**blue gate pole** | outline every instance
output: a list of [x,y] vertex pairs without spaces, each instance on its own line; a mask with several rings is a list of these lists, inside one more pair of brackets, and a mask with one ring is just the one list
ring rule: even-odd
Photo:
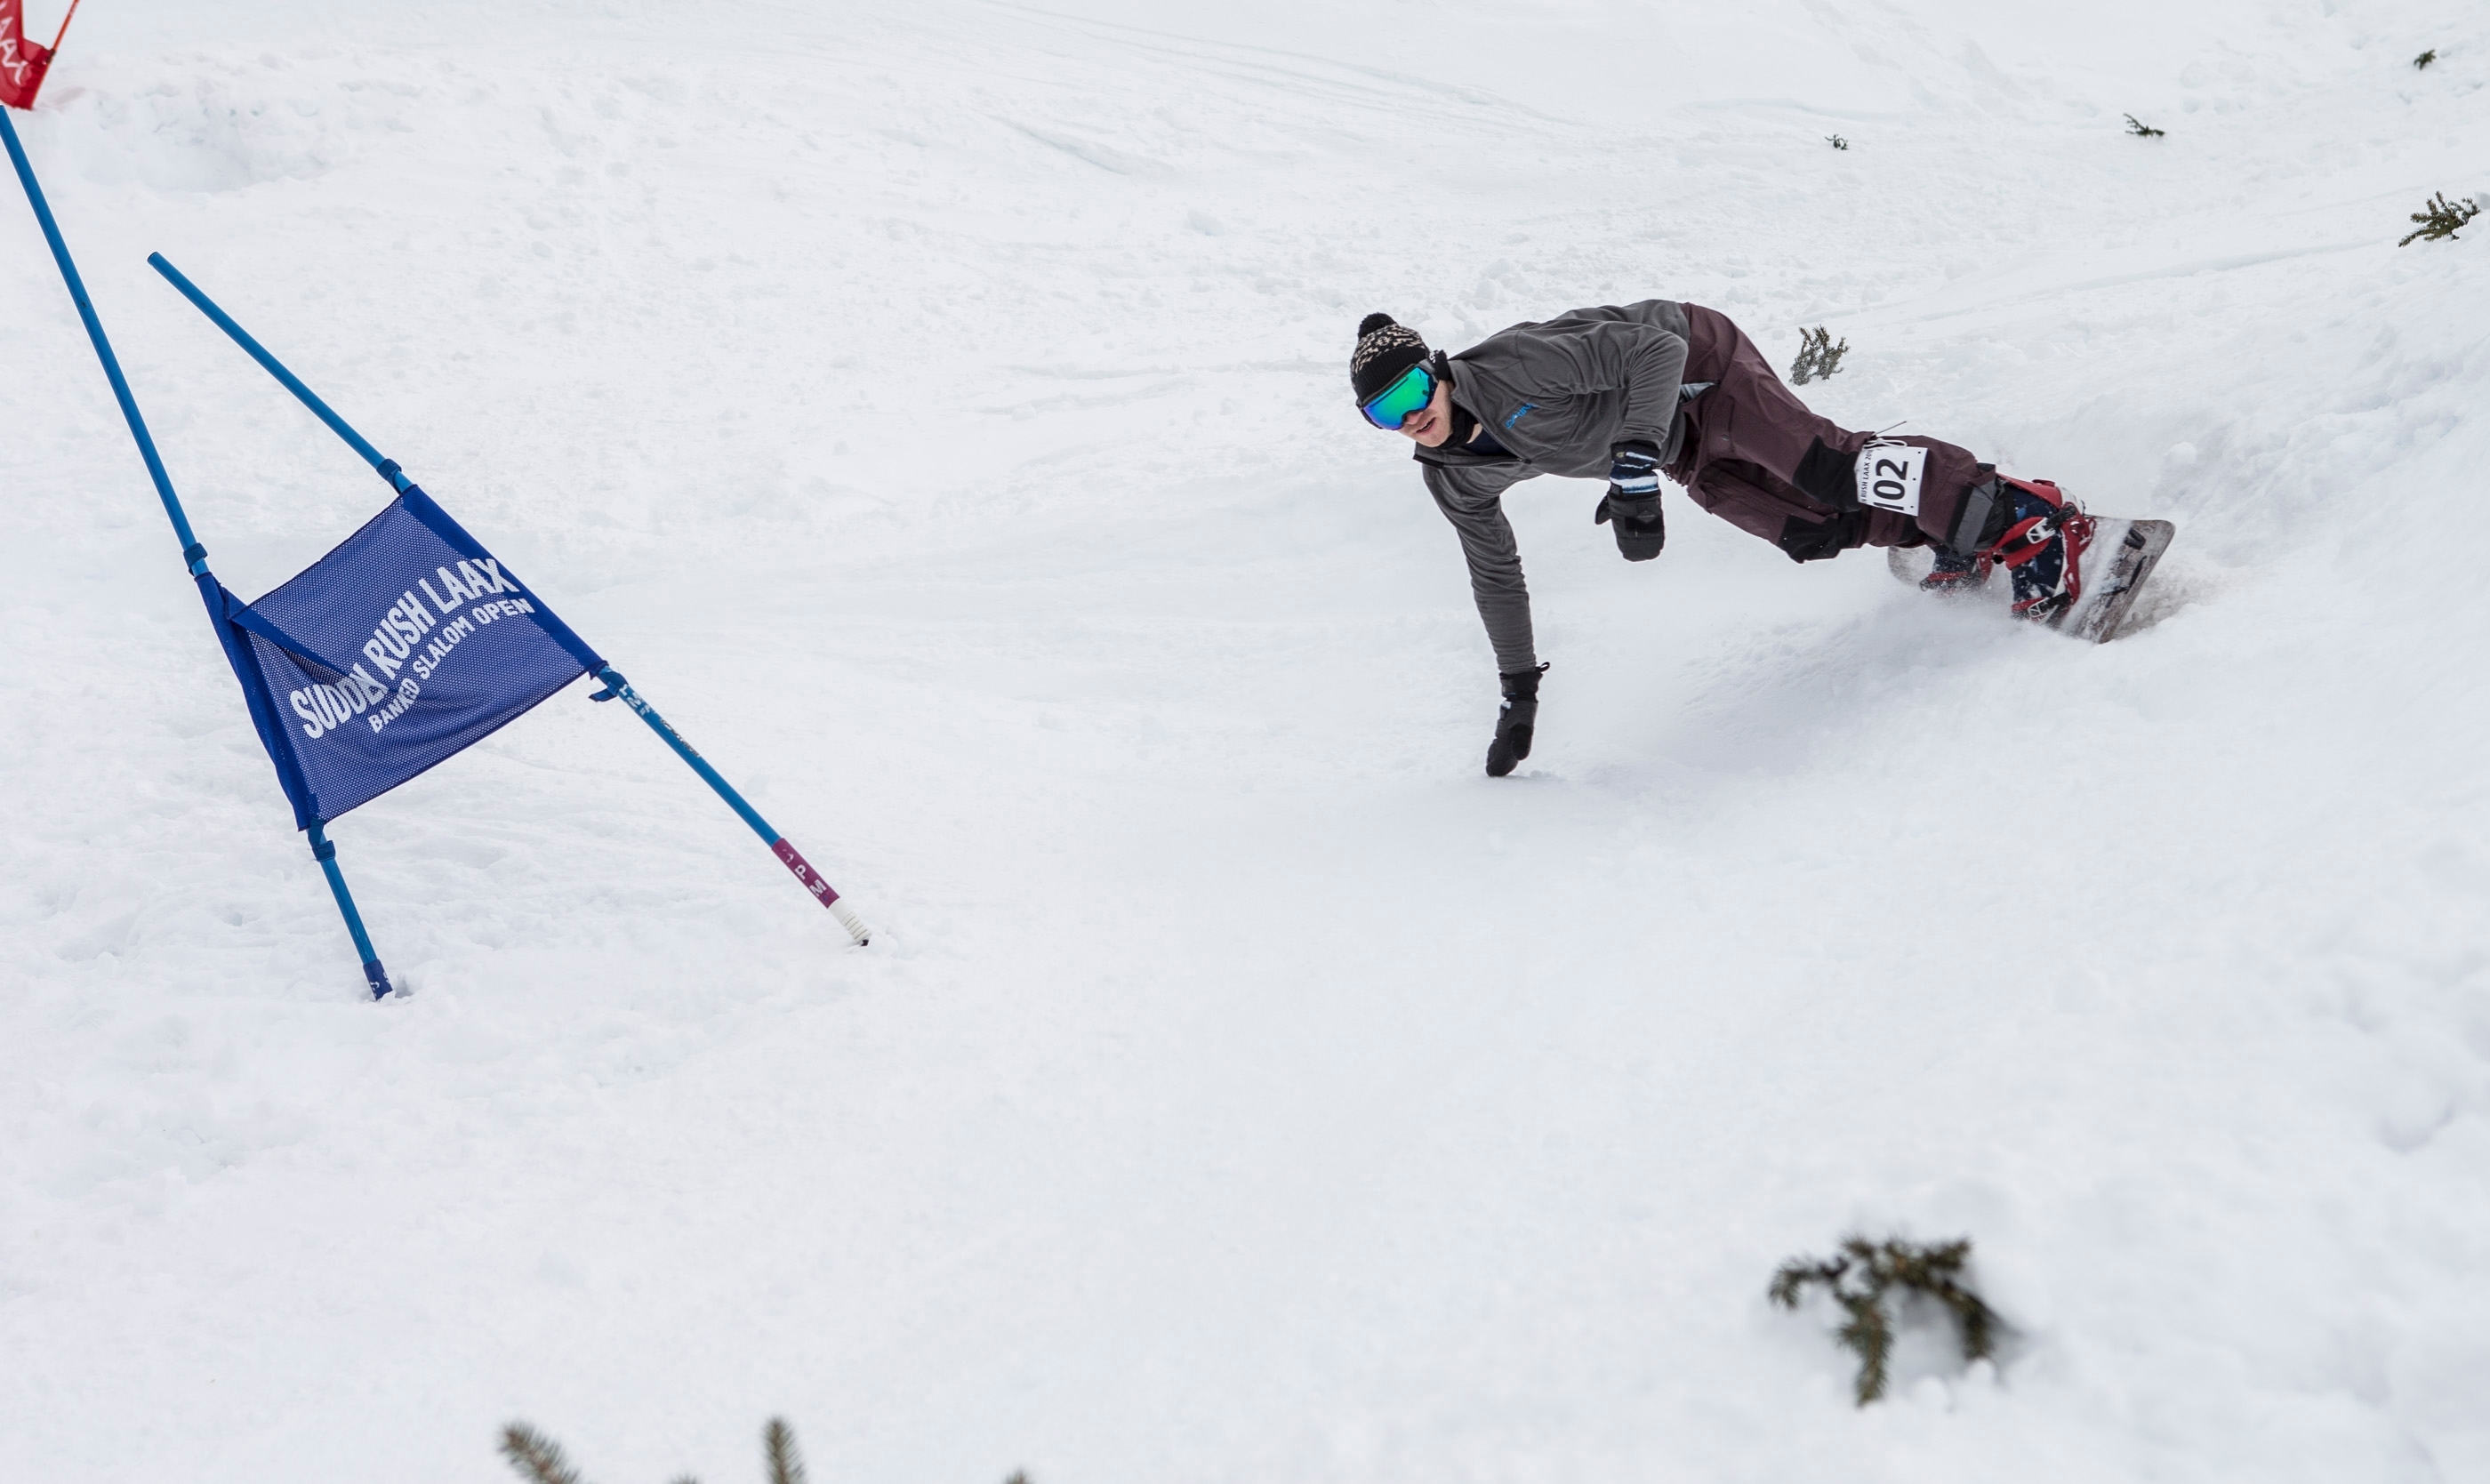
[[327,839],[323,825],[315,820],[307,828],[314,858],[320,864],[360,957],[372,997],[376,1000],[391,994],[391,986],[368,936],[335,858],[337,849]]
[[[220,634],[223,622],[218,587],[209,567],[206,550],[195,537],[90,299],[5,108],[0,108],[0,136],[149,473],[152,481],[183,548],[182,556]],[[364,930],[334,858],[335,851],[315,821],[309,828],[314,856],[323,867],[360,955],[374,999],[390,994],[391,985]]]
[[410,482],[394,462],[389,460],[244,329],[159,253],[151,253],[147,262],[158,272],[389,481],[401,494]]
[[837,918],[858,947],[870,942],[870,929],[785,837],[774,829],[711,765],[609,665],[595,672],[608,688],[591,694],[591,701],[602,702],[620,698],[637,714],[764,840],[786,867]]
[[[737,791],[609,665],[594,673],[609,688],[592,695],[594,701],[621,698],[759,835],[805,888],[836,917],[857,946],[869,943],[869,928],[783,835],[777,833]],[[159,252],[148,258],[150,265],[378,472],[398,492],[403,495],[413,484],[400,466],[378,451],[227,313]]]

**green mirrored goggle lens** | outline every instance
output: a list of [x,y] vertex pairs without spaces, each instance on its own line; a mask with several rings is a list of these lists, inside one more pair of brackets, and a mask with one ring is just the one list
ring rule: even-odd
[[1427,406],[1433,394],[1436,380],[1429,366],[1421,364],[1411,367],[1383,391],[1361,406],[1362,414],[1375,426],[1388,430],[1399,430],[1407,418]]

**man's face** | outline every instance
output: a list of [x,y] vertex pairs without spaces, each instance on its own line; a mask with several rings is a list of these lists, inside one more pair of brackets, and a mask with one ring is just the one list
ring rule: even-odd
[[1449,382],[1439,377],[1433,396],[1426,406],[1406,419],[1398,431],[1424,447],[1436,449],[1447,441],[1454,427],[1450,412]]

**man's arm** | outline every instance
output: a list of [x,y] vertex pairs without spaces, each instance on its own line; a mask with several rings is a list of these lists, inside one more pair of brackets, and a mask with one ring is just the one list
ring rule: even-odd
[[1508,675],[1532,669],[1537,665],[1527,590],[1513,531],[1501,509],[1500,494],[1517,480],[1515,472],[1493,467],[1455,467],[1421,463],[1427,489],[1459,535],[1469,570],[1475,602],[1494,651],[1499,672]]

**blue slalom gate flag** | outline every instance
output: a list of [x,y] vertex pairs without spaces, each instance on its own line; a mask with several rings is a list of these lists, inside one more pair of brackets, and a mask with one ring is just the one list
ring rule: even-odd
[[871,932],[829,884],[656,710],[420,487],[159,253],[149,264],[388,481],[395,499],[321,560],[254,602],[244,602],[215,577],[14,127],[0,108],[0,137],[170,524],[261,739],[338,908],[374,999],[391,995],[392,986],[344,878],[324,825],[488,737],[586,673],[604,683],[591,701],[621,700],[731,808],[860,947]]
[[300,829],[330,821],[425,771],[515,719],[581,676],[602,670],[606,663],[512,573],[420,488],[408,482],[399,497],[317,563],[254,602],[246,603],[219,585],[227,649]]

